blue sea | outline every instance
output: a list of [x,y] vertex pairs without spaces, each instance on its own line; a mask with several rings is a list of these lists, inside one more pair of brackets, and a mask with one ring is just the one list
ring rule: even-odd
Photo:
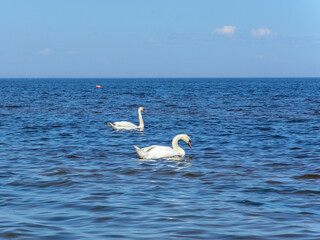
[[[286,239],[320,239],[320,78],[218,79],[154,79],[0,79],[0,239],[203,239]],[[144,147],[156,144],[170,146],[173,137],[180,133],[188,134],[192,140],[191,150],[182,140],[178,143],[186,152],[185,158],[180,160],[161,159],[153,160],[140,160],[133,146]],[[143,116],[145,127],[144,131],[114,131],[105,123],[123,120],[138,124],[138,110],[141,105],[147,110]]]

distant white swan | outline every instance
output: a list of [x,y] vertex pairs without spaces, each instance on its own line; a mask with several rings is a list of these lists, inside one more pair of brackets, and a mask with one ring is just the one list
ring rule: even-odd
[[179,156],[180,157],[184,157],[185,155],[185,151],[180,147],[179,146],[177,141],[182,140],[188,144],[191,149],[191,140],[189,136],[185,134],[181,134],[176,136],[175,136],[172,141],[172,146],[173,148],[165,146],[154,145],[144,148],[141,149],[136,146],[134,146],[139,157],[143,159],[151,159],[166,158],[170,158]]
[[139,107],[138,111],[139,121],[139,126],[136,125],[130,122],[125,121],[113,122],[115,123],[108,122],[107,125],[115,130],[131,130],[138,129],[143,130],[144,128],[144,124],[141,112],[144,111],[142,112],[146,113],[144,108],[143,107]]

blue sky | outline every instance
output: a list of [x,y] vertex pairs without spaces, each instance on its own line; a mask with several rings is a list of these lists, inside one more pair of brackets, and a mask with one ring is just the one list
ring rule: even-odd
[[222,77],[320,77],[320,0],[166,0],[56,0],[52,1],[34,0],[0,0],[0,78],[17,77]]

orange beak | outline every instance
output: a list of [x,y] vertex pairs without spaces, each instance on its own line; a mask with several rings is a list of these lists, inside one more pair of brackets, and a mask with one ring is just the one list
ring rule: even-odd
[[146,111],[144,110],[143,111],[146,115]]
[[189,141],[188,144],[191,149],[191,141]]
[[101,88],[101,85],[96,85],[97,88]]

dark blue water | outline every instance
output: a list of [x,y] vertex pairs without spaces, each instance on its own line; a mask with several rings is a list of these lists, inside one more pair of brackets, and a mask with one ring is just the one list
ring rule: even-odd
[[[320,79],[1,79],[0,87],[0,238],[25,239],[268,239],[320,239]],[[186,158],[180,161],[166,160],[147,161],[138,159],[133,146],[145,147],[153,144],[170,145],[173,137],[181,133],[188,134],[192,140],[192,150],[183,142],[179,143],[186,151]],[[115,131],[107,127],[106,121],[128,120],[138,125],[137,109],[142,105],[146,110],[144,131]],[[96,83],[102,85],[101,89],[95,88]]]

